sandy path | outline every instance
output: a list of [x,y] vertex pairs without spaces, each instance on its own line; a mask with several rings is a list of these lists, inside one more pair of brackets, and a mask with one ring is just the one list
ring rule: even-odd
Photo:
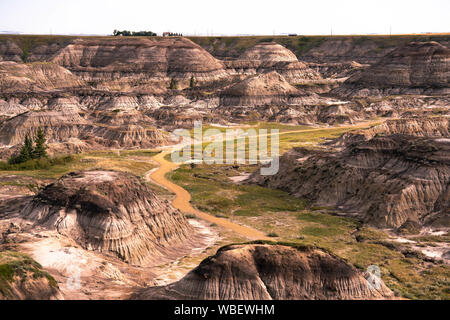
[[173,206],[183,212],[193,214],[202,219],[231,230],[252,240],[263,239],[267,240],[271,238],[266,237],[264,233],[249,227],[243,226],[225,219],[216,217],[196,209],[190,204],[191,196],[185,189],[171,182],[165,178],[166,173],[176,169],[180,166],[164,159],[164,157],[172,151],[166,151],[160,153],[152,158],[154,160],[160,164],[160,168],[150,174],[150,178],[155,182],[165,187],[176,195],[173,201]]
[[[238,234],[253,240],[274,240],[268,237],[262,232],[252,228],[234,223],[226,219],[216,217],[201,211],[193,207],[190,202],[191,196],[188,191],[165,178],[166,174],[177,169],[179,165],[164,159],[166,155],[170,154],[173,150],[164,151],[151,158],[159,164],[159,168],[150,171],[144,176],[148,179],[150,178],[152,181],[164,187],[175,194],[175,197],[172,204],[176,208],[185,213],[193,214],[202,219],[233,231]],[[282,135],[294,133],[318,131],[327,129],[329,128],[316,128],[312,129],[280,132],[279,135]],[[358,128],[367,126],[371,124],[371,122],[366,122],[346,127]],[[274,135],[269,133],[268,136]],[[334,127],[329,129],[335,129]]]

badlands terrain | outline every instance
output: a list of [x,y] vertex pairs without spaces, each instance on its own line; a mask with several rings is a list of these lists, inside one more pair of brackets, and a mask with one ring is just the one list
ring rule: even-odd
[[[93,37],[0,35],[0,234],[0,299],[416,299],[450,299],[450,140],[449,127],[450,95],[450,35],[391,36],[197,37]],[[280,169],[273,175],[262,175],[260,169],[270,164],[245,162],[228,164],[174,163],[170,156],[184,146],[172,131],[183,128],[191,132],[197,120],[214,135],[192,144],[206,150],[208,141],[221,141],[226,129],[251,130],[261,139],[260,129],[279,129]],[[17,163],[8,160],[20,153],[26,139],[43,131],[48,157]],[[250,154],[249,139],[245,140],[245,153]],[[373,270],[382,277],[374,282]]]

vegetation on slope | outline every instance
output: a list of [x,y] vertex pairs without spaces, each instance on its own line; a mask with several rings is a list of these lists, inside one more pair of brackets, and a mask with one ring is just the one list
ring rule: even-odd
[[29,278],[35,279],[46,278],[51,286],[58,289],[58,285],[56,281],[50,274],[43,270],[41,265],[25,254],[13,251],[4,251],[0,253],[0,295],[6,298],[10,298],[12,294],[11,289],[11,284],[16,281],[25,282]]
[[230,178],[256,169],[255,166],[195,165],[194,168],[184,165],[167,176],[174,182],[187,189],[191,194],[193,204],[199,209],[246,225],[250,225],[257,229],[274,235],[274,240],[295,245],[316,246],[330,251],[364,271],[371,265],[377,265],[381,270],[383,280],[397,295],[412,299],[449,299],[450,267],[444,264],[432,262],[420,253],[410,249],[407,244],[398,244],[384,231],[367,226],[352,218],[336,216],[330,208],[309,207],[307,202],[280,191],[249,185],[236,185]]

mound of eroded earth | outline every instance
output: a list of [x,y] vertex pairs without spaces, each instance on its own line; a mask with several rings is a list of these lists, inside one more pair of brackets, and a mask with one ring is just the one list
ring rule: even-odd
[[86,171],[67,174],[55,182],[42,189],[22,211],[21,215],[26,219],[34,221],[35,225],[56,230],[60,233],[73,239],[85,249],[98,251],[112,254],[127,262],[142,265],[153,265],[180,255],[184,249],[188,249],[195,236],[192,228],[183,215],[172,207],[167,201],[160,200],[148,186],[138,178],[128,173],[112,171]]
[[321,249],[303,246],[292,246],[264,244],[245,244],[243,245],[232,245],[219,249],[216,255],[207,258],[196,268],[179,281],[162,287],[150,287],[137,294],[135,298],[144,299],[172,299],[247,300],[265,300],[274,299],[278,300],[343,299],[386,299],[393,298],[393,294],[382,282],[372,287],[362,273],[355,268],[336,256]]

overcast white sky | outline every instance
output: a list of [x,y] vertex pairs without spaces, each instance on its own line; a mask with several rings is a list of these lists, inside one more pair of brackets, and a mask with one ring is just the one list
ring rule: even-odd
[[388,33],[391,26],[394,33],[450,32],[450,0],[380,0],[376,1],[350,0],[323,0],[295,1],[281,0],[269,1],[223,0],[219,1],[209,0],[168,0],[160,1],[126,0],[0,0],[0,31],[40,34],[111,34],[114,29],[141,30],[149,30],[159,33],[165,31],[180,32],[184,34],[213,35],[293,33],[302,34],[330,34],[332,28],[334,34],[351,34]]

